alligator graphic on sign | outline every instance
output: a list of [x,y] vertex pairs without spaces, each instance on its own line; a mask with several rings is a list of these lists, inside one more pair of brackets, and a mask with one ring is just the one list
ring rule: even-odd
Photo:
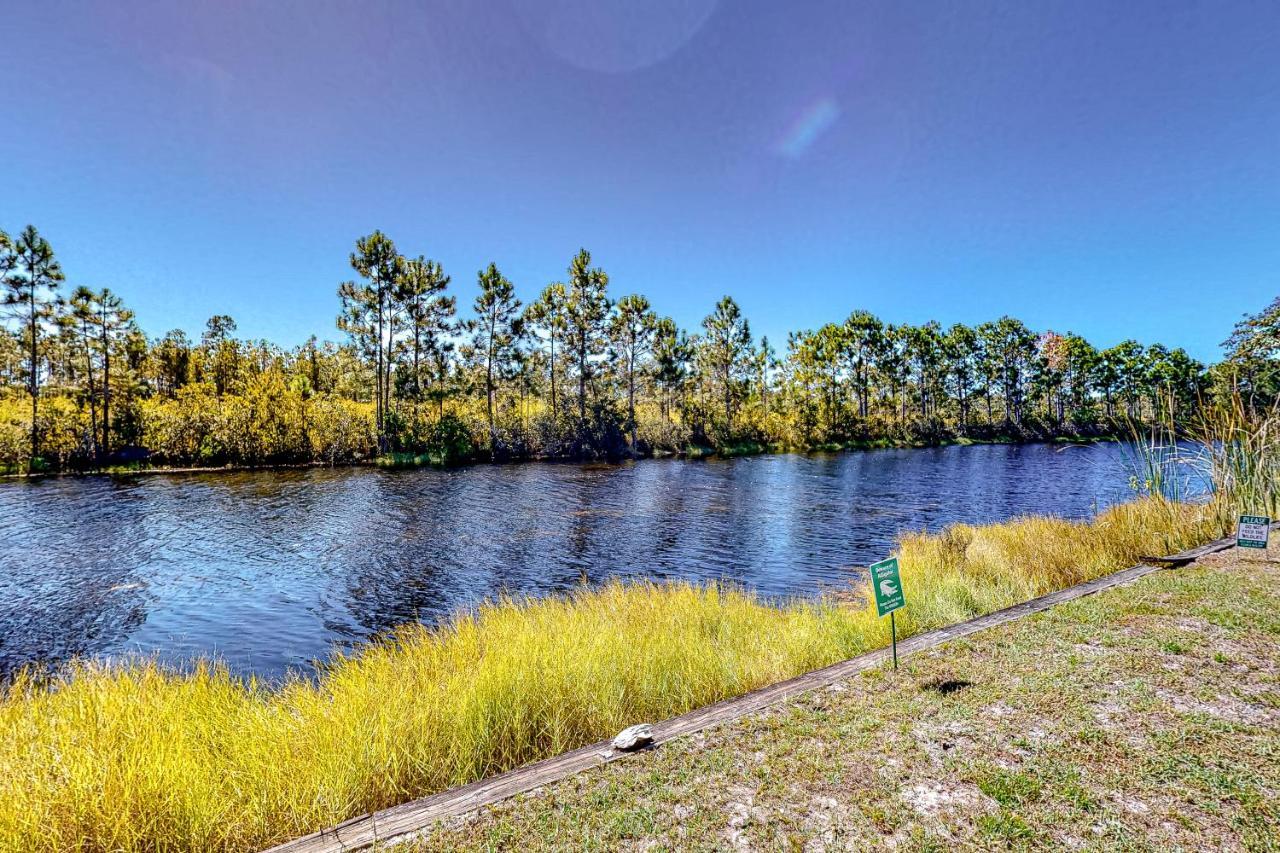
[[889,559],[873,564],[869,567],[872,583],[872,587],[879,615],[884,616],[904,606],[905,598],[901,586],[898,563],[896,558]]

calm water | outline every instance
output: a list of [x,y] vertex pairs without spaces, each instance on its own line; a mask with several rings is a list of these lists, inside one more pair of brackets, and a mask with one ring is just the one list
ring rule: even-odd
[[811,595],[822,586],[848,583],[852,568],[884,557],[898,532],[957,521],[984,522],[1032,512],[1087,518],[1098,507],[1129,497],[1120,445],[1085,446],[979,446],[692,462],[656,459],[622,466],[542,464],[401,472],[355,469],[42,480],[0,483],[0,675],[28,662],[152,650],[173,663],[203,653],[219,653],[237,672],[275,676],[326,656],[330,650],[412,619],[430,620],[503,590],[541,595],[612,577],[734,579],[770,596]]

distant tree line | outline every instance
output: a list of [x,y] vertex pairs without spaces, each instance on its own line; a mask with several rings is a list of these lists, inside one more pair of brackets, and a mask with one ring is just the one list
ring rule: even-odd
[[1129,340],[1101,351],[1077,334],[1033,330],[1011,316],[972,326],[890,324],[865,311],[788,337],[783,352],[754,334],[734,299],[722,297],[694,331],[683,330],[638,293],[612,298],[609,277],[584,248],[570,259],[564,277],[522,302],[513,283],[492,263],[475,274],[477,296],[460,311],[450,277],[434,259],[404,256],[389,237],[378,231],[357,240],[350,258],[353,278],[337,285],[339,343],[311,339],[292,349],[240,338],[231,316],[212,316],[198,341],[177,329],[151,339],[112,290],[70,285],[48,241],[30,225],[14,236],[0,231],[0,257],[5,325],[0,337],[0,466],[7,468],[90,468],[139,462],[178,465],[455,461],[476,458],[618,458],[651,454],[978,440],[1016,440],[1113,434],[1128,422],[1160,419],[1185,423],[1215,386],[1246,386],[1259,406],[1273,403],[1280,380],[1280,301],[1241,322],[1227,343],[1227,359],[1210,370],[1179,349]]

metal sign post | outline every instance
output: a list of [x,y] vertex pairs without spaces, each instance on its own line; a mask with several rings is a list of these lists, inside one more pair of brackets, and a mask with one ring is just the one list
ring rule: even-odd
[[894,557],[870,565],[869,570],[873,592],[879,616],[890,615],[892,653],[894,669],[898,668],[896,645],[896,623],[893,612],[905,605],[905,598],[901,585],[898,561]]

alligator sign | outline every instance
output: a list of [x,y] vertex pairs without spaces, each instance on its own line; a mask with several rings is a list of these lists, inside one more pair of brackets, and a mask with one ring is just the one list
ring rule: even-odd
[[869,568],[875,599],[879,616],[883,616],[904,606],[905,600],[901,586],[898,562],[896,558],[891,558],[872,564]]

